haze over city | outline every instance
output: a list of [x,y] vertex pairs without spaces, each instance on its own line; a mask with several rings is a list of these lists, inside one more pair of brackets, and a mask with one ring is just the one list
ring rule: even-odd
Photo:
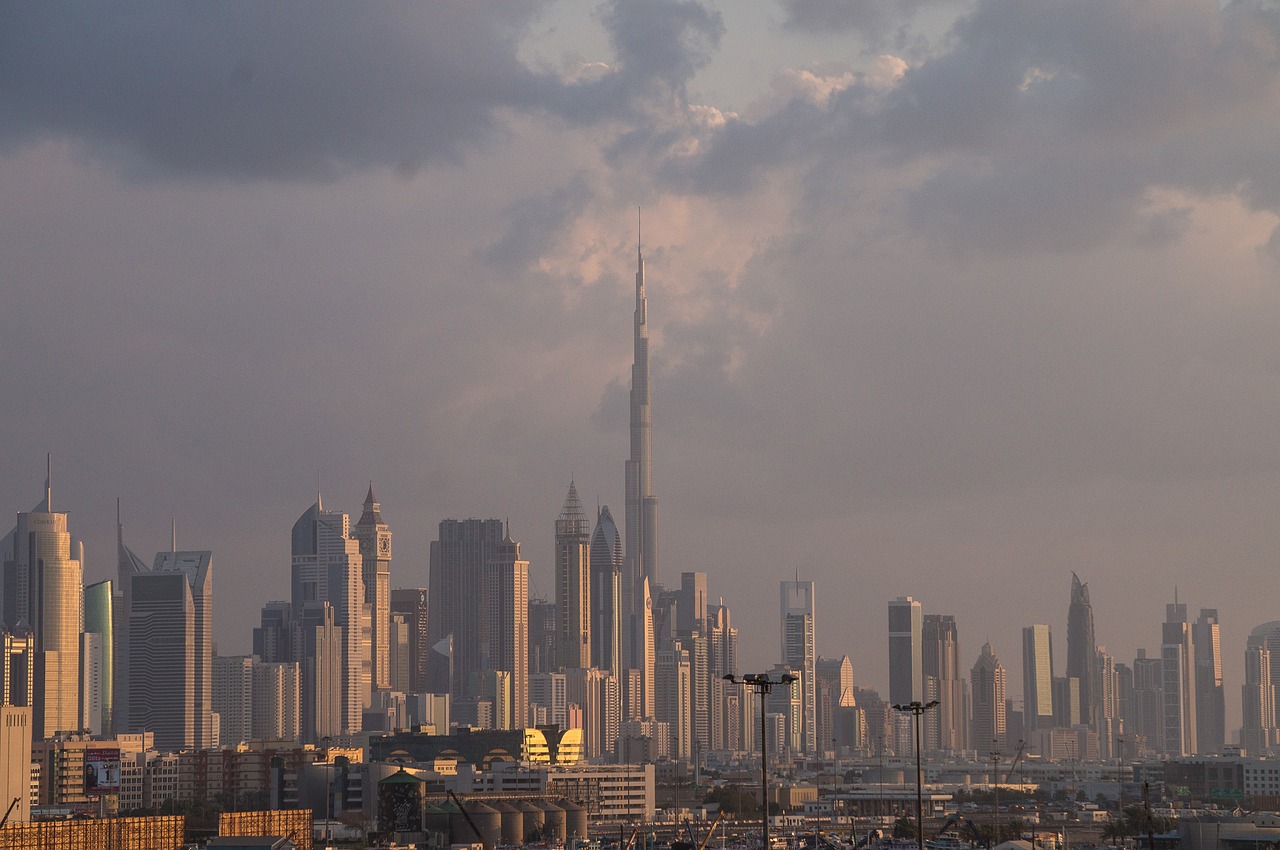
[[54,505],[86,542],[85,581],[114,577],[116,497],[131,547],[145,554],[168,547],[172,518],[180,545],[217,553],[215,635],[221,653],[245,652],[263,601],[289,597],[290,527],[322,491],[327,506],[356,515],[371,479],[396,540],[392,587],[427,586],[427,551],[442,518],[503,517],[530,562],[534,595],[550,598],[553,525],[572,478],[586,505],[623,509],[637,237],[645,249],[652,361],[654,486],[662,499],[662,579],[700,570],[735,612],[747,672],[778,660],[777,582],[795,577],[816,582],[817,652],[852,657],[859,686],[886,687],[885,602],[909,593],[931,612],[956,614],[966,668],[989,639],[1019,692],[1021,627],[1045,621],[1064,637],[1071,571],[1089,583],[1098,639],[1119,660],[1159,647],[1166,602],[1220,611],[1229,732],[1236,727],[1245,637],[1275,618],[1280,480],[1280,160],[1280,12],[1251,2],[780,2],[709,2],[0,6],[0,343],[4,416],[0,479],[9,511],[27,511],[43,497],[45,452],[53,452]]

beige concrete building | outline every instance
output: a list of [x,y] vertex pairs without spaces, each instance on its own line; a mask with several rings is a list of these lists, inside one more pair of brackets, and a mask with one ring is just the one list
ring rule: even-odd
[[0,543],[3,583],[2,592],[4,624],[12,628],[24,622],[29,628],[33,639],[34,674],[33,737],[40,738],[81,728],[80,697],[83,578],[83,543],[69,534],[67,514],[52,512],[50,485],[46,478],[45,499],[31,511],[18,513],[16,526]]
[[10,821],[27,821],[30,817],[29,785],[31,772],[31,711],[29,707],[0,705],[0,819],[13,801],[17,804],[9,815]]

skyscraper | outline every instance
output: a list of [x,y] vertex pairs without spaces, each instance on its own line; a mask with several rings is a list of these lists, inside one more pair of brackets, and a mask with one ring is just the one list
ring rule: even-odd
[[[646,579],[650,593],[655,592],[659,581],[657,499],[653,492],[652,469],[652,397],[649,379],[649,341],[643,255],[638,241],[636,272],[632,378],[630,394],[630,456],[625,465],[625,564],[623,584],[623,602],[626,613],[634,619],[644,617],[644,586]],[[626,666],[643,670],[653,664],[645,659],[652,654],[654,648],[637,645],[645,629],[632,627],[626,648]],[[646,686],[651,692],[652,684]]]
[[[372,660],[370,655],[371,633],[370,605],[365,602],[364,565],[358,541],[352,536],[348,517],[345,513],[324,510],[318,494],[317,501],[296,522],[292,531],[292,600],[295,617],[310,603],[328,603],[333,609],[334,625],[342,630],[342,685],[340,734],[351,734],[361,730],[363,709],[371,705]],[[314,624],[322,625],[323,617]]]
[[527,724],[529,699],[528,648],[528,561],[521,560],[520,545],[506,534],[485,570],[486,628],[482,641],[483,669],[510,673],[511,693],[511,728],[524,728]]
[[1242,720],[1241,745],[1249,756],[1257,756],[1267,753],[1276,743],[1277,722],[1275,708],[1275,694],[1271,677],[1271,654],[1264,642],[1251,636],[1245,652],[1244,684],[1242,688]]
[[968,736],[968,721],[965,710],[965,694],[956,620],[953,615],[924,615],[922,622],[922,686],[924,699],[940,701],[936,709],[924,715],[925,749],[937,749],[952,752],[964,749]]
[[591,651],[591,547],[587,521],[575,484],[571,481],[564,505],[555,523],[554,556],[556,604],[557,663],[563,668],[584,668],[592,666]]
[[84,630],[82,645],[82,664],[85,672],[82,676],[82,727],[100,735],[108,735],[113,731],[114,611],[113,581],[106,580],[87,586],[84,591]]
[[83,544],[67,532],[67,513],[55,513],[52,508],[50,478],[46,478],[44,499],[32,511],[18,513],[16,526],[0,543],[0,556],[3,560],[5,626],[29,628],[33,641],[35,695],[32,728],[33,737],[37,739],[80,728],[80,663],[83,587]]
[[212,553],[208,551],[180,551],[158,552],[152,569],[132,576],[128,661],[130,688],[128,731],[133,732],[153,731],[158,749],[206,748],[215,745],[212,711]]
[[1162,628],[1161,667],[1163,702],[1163,750],[1166,755],[1179,756],[1191,755],[1197,753],[1194,650],[1191,625],[1188,621],[1186,604],[1178,602],[1166,605],[1166,620]]
[[597,523],[592,534],[590,551],[591,573],[590,583],[592,615],[591,631],[592,647],[591,657],[593,666],[616,673],[621,669],[621,584],[624,553],[621,538],[608,507],[598,509]]
[[681,588],[678,595],[677,618],[677,630],[682,633],[705,629],[708,612],[707,574],[703,572],[683,572],[681,576]]
[[[486,614],[484,607],[486,567],[495,556],[504,537],[503,522],[498,519],[447,519],[440,522],[438,539],[431,543],[429,573],[429,606],[428,625],[432,647],[452,645],[451,664],[430,665],[435,669],[451,668],[450,682],[430,681],[430,691],[434,693],[450,693],[457,697],[462,696],[471,673],[481,670],[481,635]],[[450,638],[449,644],[441,643]]]
[[1078,713],[1082,723],[1093,729],[1095,725],[1094,702],[1096,691],[1096,667],[1095,663],[1096,645],[1093,616],[1087,584],[1082,583],[1073,571],[1070,603],[1068,612],[1066,677],[1079,679],[1079,700]]
[[121,519],[120,500],[117,498],[117,576],[114,588],[116,596],[113,614],[115,618],[114,630],[113,677],[114,692],[113,705],[113,727],[117,733],[126,733],[130,715],[129,704],[128,654],[129,640],[129,620],[131,605],[132,575],[149,571],[148,565],[124,543],[123,526]]
[[389,654],[390,605],[390,589],[391,533],[388,526],[383,520],[370,483],[362,514],[354,530],[354,537],[358,541],[362,567],[361,572],[365,605],[369,606],[370,631],[371,687],[378,690],[388,689],[390,685]]
[[889,702],[893,704],[903,704],[923,700],[922,679],[922,610],[921,603],[909,596],[890,601],[888,607]]
[[1217,609],[1201,609],[1199,617],[1193,626],[1193,644],[1195,663],[1195,693],[1197,728],[1197,741],[1200,752],[1208,754],[1220,754],[1225,744],[1225,696],[1223,682],[1219,622]]
[[1051,631],[1047,624],[1037,624],[1023,628],[1023,658],[1024,724],[1026,733],[1031,734],[1038,730],[1054,727],[1055,713],[1053,701],[1053,685],[1054,677]]
[[391,609],[394,614],[404,615],[409,632],[408,663],[409,667],[408,690],[412,693],[425,693],[429,691],[427,684],[427,671],[428,653],[430,649],[428,615],[429,606],[427,590],[423,588],[399,588],[391,591]]
[[780,611],[781,663],[789,668],[801,671],[801,681],[798,688],[801,705],[800,748],[803,753],[817,753],[817,702],[814,582],[797,580],[780,582]]
[[981,754],[1002,751],[1005,745],[1006,721],[1005,691],[1006,687],[1006,672],[995,655],[989,641],[983,645],[980,655],[971,671],[971,689],[973,709],[973,747]]

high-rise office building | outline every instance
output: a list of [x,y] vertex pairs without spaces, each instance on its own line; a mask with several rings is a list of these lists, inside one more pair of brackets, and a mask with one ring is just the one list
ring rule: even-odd
[[1277,743],[1277,722],[1275,706],[1275,693],[1271,678],[1271,654],[1264,642],[1255,640],[1251,636],[1245,655],[1244,683],[1242,687],[1242,715],[1241,746],[1249,756],[1258,756],[1270,752]]
[[267,741],[278,740],[295,741],[301,736],[300,715],[300,676],[299,665],[293,662],[281,663],[256,661],[252,666],[252,700],[253,712],[250,732],[254,740]]
[[253,654],[267,662],[284,662],[294,660],[296,656],[293,645],[294,621],[292,603],[283,601],[271,601],[262,607],[260,613],[260,626],[253,629],[252,638]]
[[1163,753],[1178,757],[1197,753],[1194,650],[1191,625],[1188,621],[1186,604],[1176,602],[1166,605],[1166,620],[1162,627],[1161,667],[1163,702]]
[[531,705],[536,706],[545,713],[545,723],[566,728],[568,702],[567,689],[567,678],[565,673],[539,673],[529,675],[529,697]]
[[583,731],[585,755],[589,758],[600,758],[615,752],[619,728],[619,697],[616,677],[612,673],[596,668],[574,668],[565,671],[566,683],[566,697],[569,705],[581,707],[583,718]]
[[430,681],[429,691],[433,693],[449,693],[457,697],[463,695],[471,673],[481,670],[481,634],[486,617],[483,605],[486,598],[485,579],[487,565],[496,555],[504,536],[503,522],[498,519],[447,519],[440,522],[438,539],[431,544],[429,574],[429,608],[428,623],[431,646],[440,646],[448,638],[452,647],[450,664],[431,665],[436,669],[451,667],[449,681]]
[[126,733],[130,715],[129,704],[128,654],[129,640],[129,615],[131,607],[132,576],[149,571],[149,566],[125,544],[121,519],[120,502],[117,498],[117,576],[113,590],[116,596],[113,608],[114,623],[113,680],[113,728],[116,733]]
[[554,558],[556,605],[556,659],[560,668],[583,668],[592,666],[591,651],[591,546],[587,520],[574,483],[571,481],[563,507],[555,523]]
[[84,632],[82,636],[82,727],[98,735],[109,735],[113,732],[114,658],[114,592],[112,580],[106,580],[87,586],[84,590]]
[[299,724],[302,741],[309,743],[319,743],[322,739],[348,734],[347,719],[344,710],[344,648],[345,638],[343,628],[338,624],[333,606],[323,601],[309,601],[295,612],[293,645],[299,669]]
[[798,688],[801,704],[801,720],[799,752],[810,754],[817,752],[817,702],[815,620],[815,584],[811,581],[797,580],[780,582],[780,613],[781,661],[784,666],[800,671],[801,679]]
[[[645,609],[645,583],[650,593],[656,592],[659,580],[657,497],[653,493],[652,466],[652,396],[649,377],[649,340],[643,256],[637,243],[632,377],[630,395],[630,455],[625,464],[625,561],[622,596],[625,614],[637,622],[652,612]],[[641,645],[645,632],[642,624],[634,625],[624,635],[625,667],[652,671],[652,646]],[[652,682],[644,686],[652,694]]]
[[973,748],[980,754],[1003,751],[1006,743],[1006,672],[995,655],[989,641],[983,645],[980,655],[971,671],[971,690],[973,710]]
[[1197,729],[1197,740],[1199,751],[1206,754],[1221,754],[1226,743],[1225,724],[1225,692],[1223,682],[1219,620],[1217,609],[1201,609],[1199,617],[1192,627],[1195,674],[1195,694]]
[[954,615],[924,615],[922,621],[922,687],[925,700],[938,700],[939,705],[923,717],[926,750],[935,749],[951,752],[966,749],[968,730],[963,672],[961,667],[957,625]]
[[706,572],[683,572],[681,576],[681,587],[678,595],[677,618],[677,628],[679,632],[685,633],[695,630],[704,630],[708,614],[708,581]]
[[83,543],[69,534],[66,513],[53,512],[50,481],[46,478],[44,499],[31,511],[18,513],[16,527],[0,541],[0,559],[3,563],[3,596],[4,626],[28,629],[33,639],[34,675],[33,737],[37,739],[80,729],[80,661],[83,594]]
[[689,759],[693,751],[693,719],[691,711],[692,701],[692,672],[689,653],[682,648],[673,648],[657,653],[655,662],[656,692],[657,696],[656,719],[667,724],[670,735],[670,754],[673,759]]
[[738,632],[733,625],[729,607],[720,598],[719,603],[709,607],[707,621],[708,667],[711,684],[709,698],[712,715],[711,729],[712,749],[724,749],[743,750],[742,723],[750,718],[742,717],[740,687],[724,682],[723,675],[738,673],[737,648]]
[[252,740],[253,710],[253,672],[254,656],[219,656],[214,656],[212,668],[212,709],[219,715],[220,747],[233,748],[242,742]]
[[26,631],[12,632],[0,626],[0,704],[30,707],[34,705],[34,638]]
[[557,672],[563,667],[558,663],[557,654],[558,633],[557,628],[557,607],[555,602],[542,599],[531,599],[529,603],[528,617],[529,628],[528,667],[530,673]]
[[[1133,663],[1132,721],[1129,727],[1133,737],[1145,742],[1145,747],[1155,751],[1161,751],[1163,747],[1164,722],[1163,715],[1164,710],[1162,660],[1158,657],[1147,658],[1146,649],[1139,649]],[[1135,747],[1132,752],[1136,756],[1141,749]]]
[[832,752],[856,745],[856,734],[851,736],[852,726],[847,715],[851,712],[856,713],[856,699],[854,695],[854,673],[850,657],[846,655],[836,659],[819,658],[816,667],[818,686],[818,731],[820,750]]
[[621,538],[608,507],[604,506],[598,510],[597,522],[591,537],[590,552],[590,589],[592,614],[591,631],[592,648],[591,661],[593,666],[616,673],[621,669],[622,622],[621,613],[621,587],[624,552]]
[[343,643],[342,656],[342,692],[340,734],[352,734],[361,730],[364,709],[371,705],[372,660],[370,650],[372,639],[371,606],[365,602],[364,566],[359,543],[352,535],[348,515],[335,511],[325,511],[318,494],[317,501],[296,522],[292,531],[292,602],[295,616],[309,603],[326,602],[333,608],[334,625],[341,629]]
[[1096,644],[1093,615],[1087,584],[1081,582],[1073,571],[1072,578],[1070,604],[1068,609],[1066,677],[1079,679],[1079,706],[1070,708],[1069,713],[1079,715],[1081,722],[1092,728],[1095,724],[1094,701],[1096,693]]
[[909,596],[896,598],[888,604],[889,703],[902,704],[923,700],[922,666],[923,662],[923,640],[922,636],[923,620],[921,603]]
[[526,727],[529,702],[528,654],[528,561],[521,559],[520,544],[506,535],[498,546],[485,570],[485,623],[487,627],[482,637],[483,670],[505,671],[510,674],[511,700],[511,729]]
[[408,633],[408,693],[428,693],[427,670],[428,653],[430,649],[428,615],[429,608],[427,590],[423,588],[400,588],[391,591],[391,609],[394,614],[404,615]]
[[130,732],[154,732],[157,749],[172,750],[215,746],[215,725],[212,706],[213,643],[212,638],[212,553],[208,551],[172,551],[158,553],[151,570],[131,576],[128,661],[130,692],[128,728]]
[[1053,686],[1054,678],[1052,640],[1048,624],[1036,624],[1023,628],[1023,711],[1025,733],[1030,735],[1041,729],[1052,728],[1055,724],[1055,709],[1053,701]]
[[371,688],[384,691],[390,687],[389,633],[391,608],[390,593],[390,564],[392,556],[392,535],[380,512],[380,505],[374,496],[370,483],[361,516],[354,529],[354,536],[359,546],[364,603],[369,607]]
[[412,665],[410,628],[407,615],[393,612],[390,617],[389,642],[389,690],[404,694],[412,693],[410,679]]

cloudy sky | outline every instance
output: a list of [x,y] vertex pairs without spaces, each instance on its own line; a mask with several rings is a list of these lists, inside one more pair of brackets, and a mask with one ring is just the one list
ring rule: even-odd
[[1237,706],[1244,639],[1253,625],[1280,617],[1280,120],[1280,10],[1263,0],[773,0],[459,3],[0,3],[0,351],[3,355],[0,491],[10,511],[28,510],[41,496],[45,451],[53,451],[55,500],[87,543],[87,579],[112,575],[115,497],[121,497],[128,542],[145,555],[165,546],[175,517],[181,546],[215,550],[218,638],[223,652],[246,652],[259,603],[288,595],[288,529],[321,487],[327,505],[356,512],[371,479],[395,535],[394,585],[426,585],[426,550],[442,517],[506,517],[533,564],[535,589],[549,598],[552,524],[572,477],[586,501],[621,507],[637,207],[642,208],[653,342],[655,487],[660,499],[663,576],[701,569],[735,611],[746,669],[777,659],[777,581],[799,574],[819,584],[819,652],[852,655],[860,684],[884,687],[886,600],[905,593],[958,618],[966,667],[989,637],[1020,695],[1019,627],[1037,621],[1053,625],[1063,665],[1070,570],[1091,585],[1099,639],[1123,661],[1157,645],[1166,601],[1221,610],[1229,706]]

